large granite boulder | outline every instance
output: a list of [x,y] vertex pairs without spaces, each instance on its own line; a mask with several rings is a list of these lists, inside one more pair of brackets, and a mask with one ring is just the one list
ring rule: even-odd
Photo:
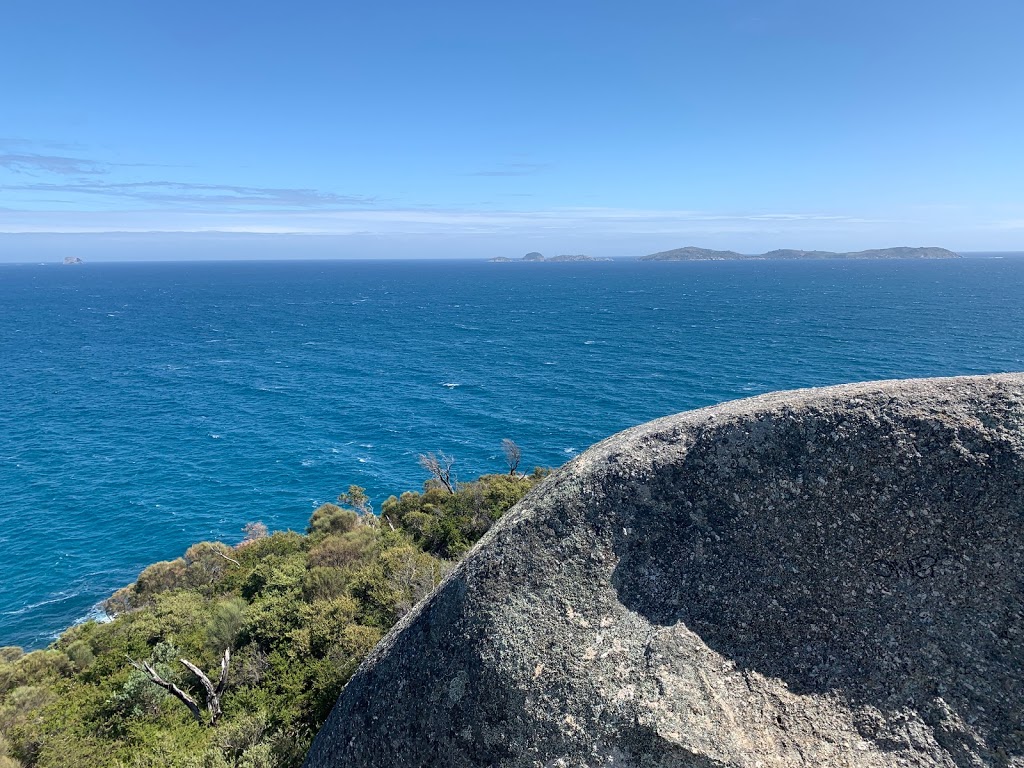
[[773,394],[672,416],[624,432],[596,445],[550,477],[500,522],[428,600],[386,637],[348,685],[310,751],[306,766],[767,766],[1024,766],[1024,373],[996,376],[871,383]]

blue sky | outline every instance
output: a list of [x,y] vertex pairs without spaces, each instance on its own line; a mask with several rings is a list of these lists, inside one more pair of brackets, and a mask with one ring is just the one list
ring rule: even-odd
[[1014,0],[964,2],[776,0],[441,2],[176,2],[7,0],[0,13],[0,261],[28,261],[76,252],[95,258],[519,256],[525,251],[630,256],[690,244],[754,252],[777,247],[852,249],[900,244],[941,245],[960,250],[1024,250],[1024,3]]

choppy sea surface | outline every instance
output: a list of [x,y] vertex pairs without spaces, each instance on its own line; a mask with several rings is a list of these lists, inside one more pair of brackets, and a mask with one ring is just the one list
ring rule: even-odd
[[460,478],[502,469],[500,440],[511,437],[522,447],[525,466],[556,466],[603,437],[658,416],[772,390],[884,378],[983,373],[1024,369],[1024,255],[951,261],[504,264],[445,262],[301,262],[88,264],[80,266],[0,266],[0,645],[42,646],[153,561],[176,557],[198,539],[240,540],[245,522],[260,520],[272,528],[303,529],[311,510],[354,483],[366,487],[376,506],[388,495],[422,486],[417,454],[437,450],[453,455]]

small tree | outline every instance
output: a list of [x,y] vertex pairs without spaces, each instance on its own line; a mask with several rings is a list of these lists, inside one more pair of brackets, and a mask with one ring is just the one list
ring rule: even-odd
[[357,485],[350,485],[348,491],[339,495],[338,500],[341,504],[346,505],[361,516],[372,514],[372,507],[369,502],[369,498],[365,492],[366,489]]
[[452,467],[456,460],[442,452],[438,454],[431,453],[418,455],[419,465],[429,472],[437,482],[441,484],[449,493],[454,494],[456,482],[453,478]]
[[514,477],[521,459],[521,448],[512,440],[507,438],[502,440],[502,448],[506,462],[509,467],[509,475]]

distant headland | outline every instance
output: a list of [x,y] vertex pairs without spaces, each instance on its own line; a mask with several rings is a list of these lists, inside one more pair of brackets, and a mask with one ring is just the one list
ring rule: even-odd
[[[941,247],[895,247],[844,252],[836,252],[820,250],[778,249],[759,254],[744,254],[729,250],[717,250],[693,246],[689,246],[638,257],[637,261],[718,261],[741,260],[813,260],[836,259],[867,260],[918,259],[962,259],[960,254]],[[499,256],[487,260],[496,263],[546,263],[569,262],[609,262],[614,260],[607,257],[595,257],[581,254],[553,256],[549,258],[538,252],[530,252],[519,258]]]
[[727,250],[715,250],[691,246],[670,250],[639,257],[640,261],[754,260],[843,259],[949,259],[963,258],[958,254],[940,247],[896,247],[849,252],[811,251],[792,249],[779,249],[756,255],[739,253]]
[[84,263],[82,259],[78,257],[69,256],[63,258],[62,265],[76,265]]
[[490,262],[507,263],[542,262],[548,263],[567,262],[608,262],[613,260],[611,258],[603,257],[594,257],[582,254],[568,255],[561,255],[549,258],[544,257],[540,252],[531,252],[518,259],[514,259],[506,257],[497,257],[489,259]]

